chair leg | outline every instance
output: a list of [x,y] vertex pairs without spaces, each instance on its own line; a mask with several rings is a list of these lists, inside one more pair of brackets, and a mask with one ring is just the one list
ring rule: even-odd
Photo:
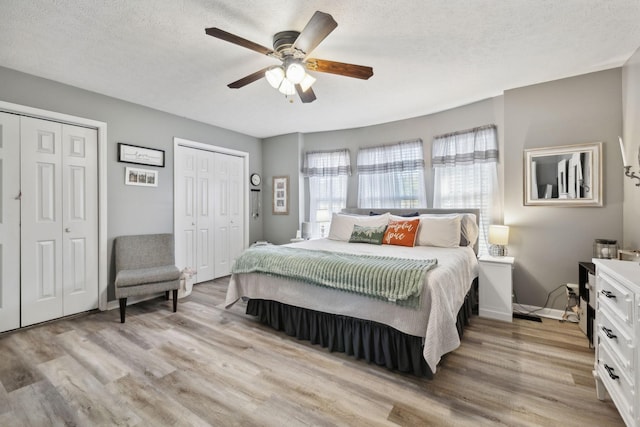
[[167,291],[169,290],[165,291],[165,300],[169,300],[169,291]]
[[125,316],[126,308],[127,298],[120,298],[119,301],[120,313],[120,317],[121,323],[125,323]]
[[176,312],[177,310],[178,291],[177,289],[176,289],[174,289],[173,292],[173,312]]

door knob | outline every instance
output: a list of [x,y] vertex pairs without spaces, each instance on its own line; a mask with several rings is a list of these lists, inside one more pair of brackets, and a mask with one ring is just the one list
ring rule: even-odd
[[65,228],[65,232],[68,233],[72,232],[71,231],[71,229],[69,228]]

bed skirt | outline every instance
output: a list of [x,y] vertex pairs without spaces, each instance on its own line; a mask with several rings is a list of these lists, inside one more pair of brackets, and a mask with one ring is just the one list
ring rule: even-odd
[[[373,321],[315,311],[268,300],[250,299],[247,304],[246,313],[257,317],[260,322],[302,340],[306,340],[326,348],[330,351],[342,352],[359,359],[395,370],[423,377],[432,378],[433,374],[423,357],[423,338],[403,333],[389,326]],[[475,304],[474,292],[472,291],[466,297],[457,317],[458,336],[462,337],[464,326],[468,324]]]

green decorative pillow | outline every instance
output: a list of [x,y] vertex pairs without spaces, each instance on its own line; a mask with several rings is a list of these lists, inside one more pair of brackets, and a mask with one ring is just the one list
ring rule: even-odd
[[349,240],[350,243],[364,243],[380,245],[382,244],[383,239],[387,226],[385,225],[374,227],[361,226],[356,224],[353,229],[351,236]]

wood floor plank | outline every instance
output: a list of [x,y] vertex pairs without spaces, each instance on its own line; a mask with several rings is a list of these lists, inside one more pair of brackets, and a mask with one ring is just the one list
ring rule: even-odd
[[43,363],[39,367],[48,380],[53,384],[79,419],[81,425],[116,425],[131,426],[139,423],[140,419],[121,396],[109,393],[102,383],[71,356],[65,356]]
[[458,349],[443,358],[433,381],[399,373],[290,337],[265,326],[243,312],[247,305],[240,301],[228,310],[223,308],[228,277],[195,286],[191,295],[178,301],[178,313],[172,313],[171,302],[159,297],[128,307],[126,323],[120,324],[118,310],[90,313],[0,335],[0,425],[130,425],[213,426],[224,425],[271,426],[564,426],[624,426],[613,402],[597,400],[592,371],[594,353],[576,324],[545,319],[541,323],[517,319],[511,324],[473,316]]
[[80,425],[81,421],[74,410],[67,404],[65,399],[51,383],[47,379],[20,389],[11,394],[12,418],[12,424],[0,424],[1,425],[44,426],[65,426]]

